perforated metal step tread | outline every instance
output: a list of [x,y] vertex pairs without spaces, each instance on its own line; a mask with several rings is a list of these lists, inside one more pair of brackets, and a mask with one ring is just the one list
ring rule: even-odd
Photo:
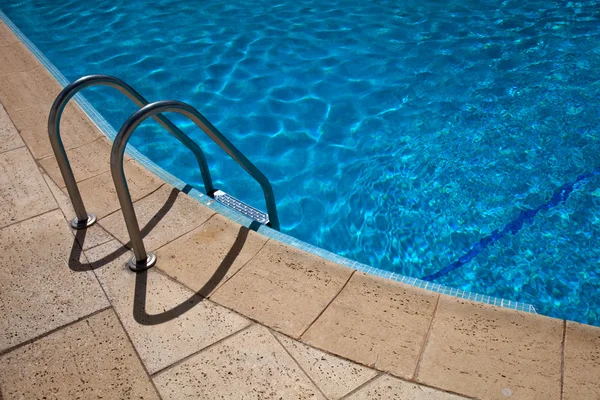
[[224,205],[254,220],[260,223],[265,225],[269,223],[269,218],[267,214],[253,207],[248,205],[240,200],[232,196],[221,190],[216,190],[213,195],[215,200]]

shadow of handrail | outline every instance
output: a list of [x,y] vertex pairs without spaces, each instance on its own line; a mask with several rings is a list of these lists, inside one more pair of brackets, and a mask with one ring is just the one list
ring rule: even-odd
[[148,270],[137,273],[136,277],[133,310],[133,317],[137,323],[148,326],[157,325],[170,321],[182,315],[201,302],[216,288],[223,279],[239,255],[246,241],[249,231],[247,227],[241,226],[235,241],[231,248],[219,266],[203,287],[183,302],[169,310],[156,314],[148,314],[146,310]]
[[[170,321],[182,315],[207,298],[223,280],[239,255],[245,244],[250,230],[255,230],[257,226],[246,227],[241,225],[234,243],[214,273],[203,286],[186,300],[167,311],[156,314],[148,314],[146,307],[148,283],[148,270],[136,273],[133,306],[133,316],[135,321],[142,325],[150,326],[157,325]],[[87,263],[81,263],[82,249],[84,245],[87,230],[77,230],[70,253],[69,268],[73,271],[79,272],[95,270],[112,262],[130,251],[130,243],[125,244],[116,250],[98,260]],[[176,200],[179,190],[174,188],[165,202],[141,231],[143,237],[147,236],[158,224],[171,209]]]
[[[129,242],[112,253],[90,263],[81,263],[80,261],[85,241],[87,229],[76,231],[76,235],[71,248],[69,263],[69,268],[74,271],[79,272],[97,269],[115,260],[129,251],[131,246]],[[159,223],[173,206],[180,191],[173,188],[166,201],[141,231],[142,237],[146,237]]]

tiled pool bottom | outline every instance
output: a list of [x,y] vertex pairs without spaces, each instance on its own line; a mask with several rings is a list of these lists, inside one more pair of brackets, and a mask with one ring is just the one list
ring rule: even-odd
[[[261,225],[257,230],[266,236],[337,263],[366,273],[404,283],[428,290],[469,300],[531,313],[537,313],[532,305],[474,293],[402,275],[363,264],[335,254],[321,248],[309,244],[290,236]],[[161,168],[130,145],[127,152],[141,164],[171,185],[186,192],[198,201],[236,222],[247,227],[251,227],[252,220],[224,206],[210,198]],[[41,62],[62,86],[66,86],[69,82],[62,74],[12,22],[0,10],[0,18]],[[74,98],[80,106],[107,137],[113,140],[116,135],[115,130],[89,102],[82,95],[78,95]]]

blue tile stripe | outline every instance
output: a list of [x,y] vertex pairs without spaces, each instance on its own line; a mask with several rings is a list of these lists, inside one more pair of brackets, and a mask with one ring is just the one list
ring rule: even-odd
[[[366,265],[346,258],[309,244],[263,225],[257,230],[262,234],[275,240],[295,247],[347,267],[370,274],[424,289],[460,298],[531,313],[537,313],[533,305],[473,293],[410,277]],[[28,48],[64,88],[69,82],[62,74],[12,22],[0,9],[0,18]],[[244,226],[249,227],[253,221],[249,218],[224,206],[195,189],[191,189],[187,194],[204,205],[232,220]],[[126,149],[127,154],[153,173],[168,183],[180,190],[189,186],[184,182],[161,168],[130,145]],[[118,133],[81,94],[77,94],[74,98],[76,102],[102,132],[112,141]]]

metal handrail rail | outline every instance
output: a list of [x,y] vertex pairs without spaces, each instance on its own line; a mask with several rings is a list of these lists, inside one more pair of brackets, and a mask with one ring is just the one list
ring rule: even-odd
[[111,152],[110,166],[113,179],[127,228],[134,253],[134,257],[129,261],[129,268],[135,271],[143,270],[151,267],[156,261],[156,256],[152,253],[147,254],[144,245],[123,169],[123,161],[125,149],[131,135],[138,126],[149,117],[165,112],[173,112],[181,114],[187,117],[199,127],[260,184],[264,194],[271,227],[279,231],[279,222],[274,195],[270,182],[262,172],[253,164],[222,134],[199,112],[193,107],[183,102],[168,100],[155,102],[145,106],[131,115],[121,128],[115,139]]
[[[77,216],[71,222],[71,226],[76,229],[84,229],[96,223],[96,216],[87,212],[82,199],[60,136],[60,119],[68,101],[80,91],[88,87],[98,85],[108,86],[118,90],[140,107],[146,106],[150,103],[135,90],[125,82],[115,77],[107,75],[88,75],[80,78],[66,86],[58,95],[51,108],[48,120],[48,132],[50,141],[59,167],[74,209]],[[194,153],[200,168],[207,195],[212,196],[215,190],[212,181],[205,156],[200,147],[164,116],[159,114],[152,117],[164,127],[189,149]]]

